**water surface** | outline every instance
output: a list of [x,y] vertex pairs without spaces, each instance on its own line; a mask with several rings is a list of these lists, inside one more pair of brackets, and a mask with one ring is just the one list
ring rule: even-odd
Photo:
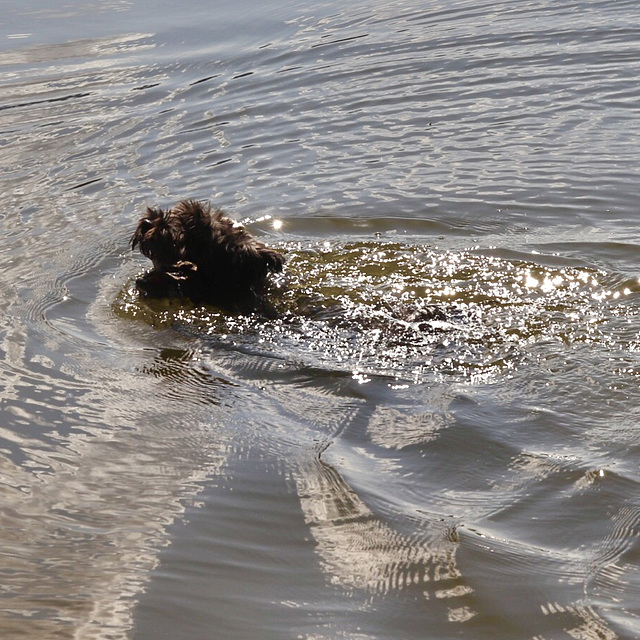
[[[640,635],[638,384],[640,340],[637,216],[640,26],[634,3],[471,2],[278,3],[265,8],[246,1],[213,9],[200,3],[125,2],[45,3],[5,3],[0,34],[1,228],[0,392],[1,582],[0,632],[3,638],[307,638],[631,639]],[[136,219],[148,204],[168,205],[183,197],[210,198],[287,256],[286,273],[273,295],[280,317],[232,316],[212,307],[139,300],[133,282],[148,265],[127,247]]]

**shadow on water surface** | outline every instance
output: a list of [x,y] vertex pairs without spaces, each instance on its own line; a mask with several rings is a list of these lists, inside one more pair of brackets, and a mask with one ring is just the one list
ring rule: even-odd
[[[258,390],[246,415],[236,405],[234,424],[242,423],[241,448],[226,461],[259,455],[256,480],[277,460],[288,460],[282,474],[297,500],[323,572],[337,593],[350,594],[341,614],[347,627],[348,613],[362,599],[380,613],[385,597],[400,597],[406,607],[413,601],[413,623],[404,631],[411,636],[417,620],[462,623],[474,620],[474,627],[504,638],[523,629],[483,599],[484,579],[474,574],[481,557],[500,547],[499,537],[468,522],[505,510],[536,474],[525,472],[522,486],[501,485],[499,474],[521,455],[518,443],[512,447],[492,433],[492,421],[505,419],[487,414],[486,424],[466,388],[519,379],[519,371],[534,362],[552,358],[557,346],[616,348],[608,325],[630,312],[623,302],[638,291],[637,282],[610,289],[608,274],[571,260],[486,251],[445,252],[429,246],[382,242],[323,243],[285,246],[288,260],[285,281],[272,292],[280,317],[230,316],[212,307],[190,305],[187,301],[141,301],[131,285],[121,291],[113,305],[116,314],[193,341],[193,349],[151,369],[188,389],[205,385],[209,375],[243,396],[245,384]],[[524,582],[511,611],[531,618],[531,628],[556,630],[555,616],[564,619],[575,637],[617,638],[594,608],[576,601],[551,604],[542,598],[531,608],[535,587]],[[274,586],[293,607],[307,613],[290,623],[301,632],[310,624],[332,624],[274,575]],[[142,638],[164,618],[160,611],[150,620],[143,597],[139,631]],[[537,555],[519,544],[504,553],[505,566]],[[564,561],[551,555],[541,561],[551,573],[565,571]],[[237,621],[229,636],[239,637],[248,630]],[[475,448],[490,458],[481,464],[474,456]],[[465,442],[469,428],[474,432],[474,448]],[[460,567],[460,542],[469,572]],[[438,467],[459,457],[454,468]],[[376,615],[377,634],[386,626]],[[151,594],[164,587],[152,584]]]

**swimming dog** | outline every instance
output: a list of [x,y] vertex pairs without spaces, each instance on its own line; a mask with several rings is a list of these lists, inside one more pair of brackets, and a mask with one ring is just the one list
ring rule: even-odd
[[219,209],[212,209],[209,203],[195,200],[185,200],[170,209],[148,207],[145,214],[139,221],[131,240],[132,250],[139,246],[140,252],[153,261],[153,269],[137,280],[136,285],[143,295],[151,297],[187,297],[196,302],[206,302],[245,309],[257,306],[270,273],[281,272],[284,261],[282,255],[256,239],[243,227],[229,218]]

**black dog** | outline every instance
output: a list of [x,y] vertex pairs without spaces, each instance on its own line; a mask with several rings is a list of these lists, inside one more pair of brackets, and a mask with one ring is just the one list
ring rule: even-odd
[[257,240],[218,209],[212,210],[209,204],[193,200],[184,200],[171,209],[147,208],[146,215],[140,219],[131,240],[132,249],[138,246],[144,255],[153,261],[153,269],[135,282],[143,295],[154,297],[188,297],[197,302],[208,302],[237,308],[243,311],[257,308],[269,273],[282,271],[284,257]]

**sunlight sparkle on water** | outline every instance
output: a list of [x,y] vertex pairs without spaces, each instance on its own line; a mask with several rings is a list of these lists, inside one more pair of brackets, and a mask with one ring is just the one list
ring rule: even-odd
[[371,381],[371,378],[364,373],[356,370],[352,372],[352,378],[358,382],[360,384],[365,384]]

